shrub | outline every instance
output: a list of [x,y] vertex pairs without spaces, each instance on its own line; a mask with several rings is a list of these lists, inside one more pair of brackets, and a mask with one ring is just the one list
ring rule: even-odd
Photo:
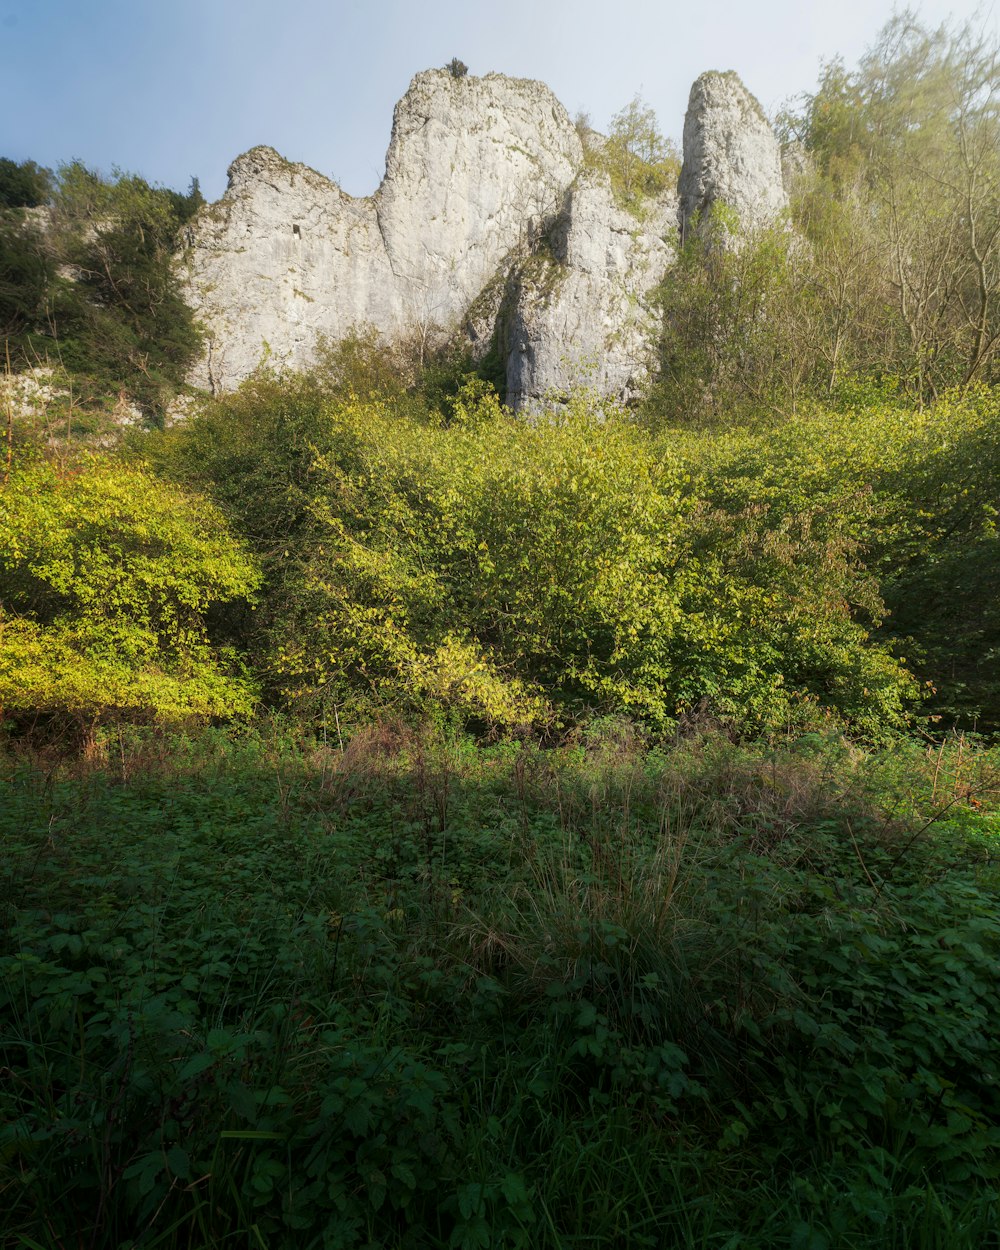
[[902,668],[870,635],[881,611],[876,587],[864,571],[846,497],[834,508],[778,493],[767,503],[713,477],[713,470],[578,396],[567,409],[529,424],[504,412],[491,390],[470,382],[454,397],[447,425],[385,398],[363,400],[315,374],[308,377],[261,377],[148,448],[161,468],[211,492],[260,555],[265,569],[265,606],[249,639],[272,693],[311,715],[332,704],[367,716],[372,705],[445,710],[489,726],[547,725],[581,715],[626,712],[662,729],[703,704],[749,732],[834,715],[875,736],[903,723],[912,684]]
[[137,471],[91,460],[62,473],[43,463],[18,467],[0,492],[0,527],[5,539],[0,555],[0,710],[23,722],[42,715],[59,724],[72,723],[89,733],[102,721],[122,719],[167,720],[246,713],[253,707],[254,691],[232,654],[213,646],[207,621],[213,605],[252,595],[259,579],[252,564],[229,536],[216,510]]

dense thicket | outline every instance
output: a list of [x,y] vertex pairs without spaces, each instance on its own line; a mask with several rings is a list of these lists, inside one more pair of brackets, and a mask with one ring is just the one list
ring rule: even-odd
[[653,439],[626,418],[580,401],[533,424],[511,416],[473,379],[453,404],[447,421],[371,396],[343,395],[317,374],[303,378],[263,377],[145,448],[160,470],[212,495],[263,561],[267,601],[246,641],[265,669],[272,694],[313,715],[374,706],[451,709],[488,725],[552,727],[582,715],[631,714],[661,728],[701,707],[752,732],[831,716],[874,736],[903,725],[913,682],[872,633],[882,616],[878,583],[861,559],[861,519],[868,506],[851,484],[831,482],[821,497],[784,482],[763,511],[754,499],[735,499],[740,470],[713,461],[707,448]]
[[[1000,638],[994,587],[1000,454],[997,394],[989,389],[944,399],[925,411],[870,405],[849,411],[818,408],[756,431],[649,431],[584,399],[530,424],[505,412],[490,389],[471,374],[442,407],[406,386],[367,345],[347,344],[333,366],[302,376],[262,376],[167,433],[133,437],[130,454],[176,484],[173,493],[97,459],[44,470],[17,447],[1,498],[9,538],[0,566],[0,599],[9,624],[53,649],[38,681],[12,659],[3,698],[9,709],[52,708],[40,692],[61,664],[53,624],[100,641],[143,634],[167,676],[178,644],[173,622],[150,634],[148,596],[179,595],[203,624],[181,636],[239,649],[271,705],[293,709],[309,721],[360,721],[389,710],[417,715],[447,713],[478,727],[553,731],[584,719],[625,714],[662,730],[698,712],[723,720],[741,735],[830,724],[876,739],[926,715],[991,731],[1000,721],[1000,693],[993,660]],[[247,600],[257,576],[230,542],[235,534],[263,579],[256,609]],[[190,707],[218,715],[246,705],[221,696]],[[97,557],[66,555],[88,532]],[[101,568],[111,569],[123,594],[111,594]],[[124,695],[107,708],[133,706]]]
[[882,607],[875,636],[917,674],[925,693],[924,710],[942,725],[978,726],[993,731],[1000,723],[996,662],[1000,622],[995,615],[996,519],[1000,502],[1000,398],[995,389],[978,388],[961,395],[954,392],[922,411],[900,407],[898,401],[836,409],[811,406],[798,416],[761,429],[663,435],[702,463],[706,493],[740,524],[748,542],[761,532],[772,545],[781,541],[784,557],[797,576],[806,576],[795,538],[795,519],[804,508],[841,541],[851,542]]
[[117,173],[107,180],[77,162],[63,167],[50,180],[29,161],[19,166],[7,160],[0,171],[0,329],[13,370],[40,365],[60,369],[84,406],[97,405],[123,392],[150,417],[158,417],[182,383],[200,342],[192,313],[182,299],[172,259],[179,229],[203,201],[195,182],[187,195],[151,186],[138,176]]

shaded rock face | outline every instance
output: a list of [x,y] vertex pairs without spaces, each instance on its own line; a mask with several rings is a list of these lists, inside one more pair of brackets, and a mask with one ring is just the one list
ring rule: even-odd
[[[456,78],[444,70],[419,73],[396,108],[384,179],[373,197],[351,198],[330,180],[261,146],[232,162],[226,195],[203,209],[188,229],[183,257],[186,296],[206,330],[206,350],[190,381],[214,393],[236,387],[264,361],[293,369],[311,364],[318,342],[372,327],[388,340],[417,340],[423,345],[463,336],[478,355],[493,347],[506,359],[507,402],[528,409],[581,385],[626,403],[641,393],[651,365],[659,330],[651,297],[676,255],[678,227],[718,201],[730,204],[746,228],[772,219],[785,205],[778,145],[758,105],[734,75],[706,74],[695,83],[685,124],[680,197],[666,193],[636,216],[616,205],[607,175],[586,167],[581,141],[565,110],[543,84],[494,75]],[[600,135],[587,140],[600,156]]]
[[580,142],[566,111],[543,84],[494,76],[456,79],[442,70],[418,74],[396,109],[384,180],[373,198],[354,199],[308,167],[288,163],[270,148],[254,148],[231,165],[226,195],[201,213],[188,234],[186,295],[207,330],[207,350],[191,381],[212,390],[229,389],[247,377],[264,359],[295,367],[310,363],[318,336],[340,339],[358,326],[372,326],[389,338],[452,329],[507,255],[524,244],[539,221],[556,212],[582,160]]
[[682,232],[688,230],[696,219],[703,219],[716,203],[723,203],[735,211],[738,231],[749,231],[772,222],[788,205],[782,178],[780,146],[760,106],[735,73],[710,73],[700,76],[692,86],[683,130],[683,163],[679,185],[680,212]]
[[507,399],[514,408],[532,408],[545,400],[562,400],[575,387],[588,387],[600,395],[626,403],[640,395],[648,376],[657,327],[649,296],[675,258],[677,198],[670,194],[650,205],[642,221],[615,205],[607,175],[587,170],[568,193],[565,211],[551,239],[551,255],[535,258],[519,273],[510,333],[507,369]]

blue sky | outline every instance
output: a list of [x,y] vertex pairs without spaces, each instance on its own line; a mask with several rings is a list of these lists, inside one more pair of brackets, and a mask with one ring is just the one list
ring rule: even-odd
[[[821,60],[840,55],[853,65],[893,11],[892,0],[603,0],[424,0],[127,0],[0,0],[0,155],[52,165],[77,157],[101,171],[119,167],[182,190],[196,174],[210,199],[224,191],[226,166],[241,151],[262,142],[335,178],[352,194],[372,193],[382,176],[394,105],[415,73],[459,56],[475,75],[492,71],[545,80],[572,114],[583,108],[599,128],[638,92],[655,108],[664,132],[679,137],[691,81],[705,69],[735,69],[769,112],[794,93],[814,87]],[[972,0],[927,0],[916,6],[924,21],[963,20],[978,10]],[[1000,0],[986,0],[975,19],[986,32],[1000,38]]]

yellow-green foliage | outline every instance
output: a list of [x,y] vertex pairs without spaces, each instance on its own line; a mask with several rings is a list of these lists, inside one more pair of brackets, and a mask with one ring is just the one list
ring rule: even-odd
[[621,205],[637,215],[641,215],[644,201],[676,186],[681,166],[680,156],[674,143],[661,134],[653,109],[637,94],[628,105],[612,117],[607,138],[592,138],[586,116],[578,118],[578,127],[583,132],[586,160],[589,166],[603,170],[609,175],[613,192]]
[[51,713],[68,715],[87,723],[118,716],[166,719],[246,713],[254,703],[253,685],[241,674],[232,655],[212,647],[205,616],[213,605],[251,595],[259,580],[251,560],[230,537],[218,510],[140,472],[91,459],[64,473],[40,462],[15,469],[0,493],[0,710],[8,714]]
[[[675,534],[681,517],[676,465],[650,460],[625,425],[601,423],[583,406],[554,421],[534,426],[500,413],[488,399],[481,410],[467,411],[462,426],[436,430],[396,419],[392,413],[367,406],[337,414],[364,438],[352,490],[345,490],[335,453],[320,462],[331,481],[317,514],[338,542],[341,577],[364,596],[378,595],[382,653],[401,626],[411,639],[449,639],[448,655],[473,657],[500,681],[496,691],[518,701],[503,720],[573,701],[590,704],[610,701],[662,719],[674,710],[641,673],[643,640],[661,632],[674,612],[677,587],[661,574],[674,563]],[[392,666],[393,680],[406,675],[397,660]]]
[[[260,609],[211,613],[256,672],[266,695],[305,716],[367,717],[375,708],[449,712],[468,722],[502,729],[555,727],[581,716],[624,713],[661,728],[700,708],[748,733],[832,720],[874,739],[907,723],[925,696],[933,714],[1000,724],[1000,687],[991,657],[1000,651],[996,518],[1000,503],[1000,423],[993,391],[946,398],[923,413],[870,401],[845,413],[815,407],[753,430],[649,430],[578,396],[568,408],[528,421],[510,416],[479,378],[457,385],[442,416],[405,384],[363,386],[322,370],[309,376],[262,376],[168,434],[143,437],[141,447],[159,473],[208,493],[262,563]],[[2,698],[9,712],[72,710],[76,715],[221,713],[249,708],[247,686],[230,678],[204,626],[210,604],[247,595],[254,579],[214,511],[138,473],[91,461],[68,475],[37,465],[17,469],[1,497],[7,545],[0,566],[4,642]]]
[[[1000,724],[1000,686],[994,657],[1000,652],[1000,552],[996,524],[1000,506],[1000,400],[995,389],[983,387],[965,393],[952,392],[924,411],[870,401],[845,412],[814,408],[771,427],[749,431],[671,434],[669,440],[701,463],[707,492],[728,517],[752,516],[773,542],[784,517],[812,516],[815,539],[849,544],[845,549],[859,573],[846,597],[875,625],[880,621],[879,598],[887,610],[878,632],[921,678],[933,712],[951,722],[956,716],[990,729]],[[828,619],[821,602],[811,605],[818,619]],[[801,559],[801,548],[789,545],[789,558]]]
[[655,440],[634,424],[578,398],[567,409],[527,423],[506,413],[480,382],[460,389],[446,421],[414,414],[413,406],[332,389],[317,377],[261,377],[178,432],[147,444],[162,469],[213,492],[265,561],[265,606],[247,640],[272,693],[303,711],[383,705],[445,709],[497,726],[557,724],[579,714],[623,711],[660,727],[701,706],[752,731],[832,715],[873,736],[904,722],[913,682],[871,635],[881,610],[877,586],[862,564],[850,509],[830,512],[810,497],[777,489],[768,509],[755,500],[727,501],[723,487],[729,470],[707,443]]

